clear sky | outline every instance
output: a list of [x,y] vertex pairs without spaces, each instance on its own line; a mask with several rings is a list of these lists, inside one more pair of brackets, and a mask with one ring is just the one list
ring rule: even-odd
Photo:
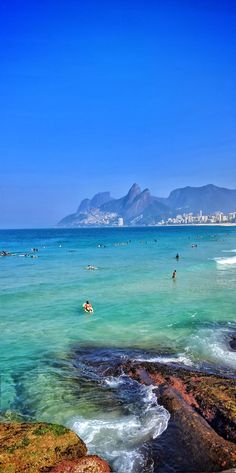
[[0,0],[0,145],[1,167],[0,195],[1,201],[0,227],[48,226],[54,224],[68,213],[73,213],[82,198],[91,196],[98,191],[111,190],[113,197],[123,196],[134,181],[142,187],[149,187],[153,195],[166,196],[173,188],[210,183],[236,189],[236,3],[229,0],[111,0],[107,1],[77,0]]

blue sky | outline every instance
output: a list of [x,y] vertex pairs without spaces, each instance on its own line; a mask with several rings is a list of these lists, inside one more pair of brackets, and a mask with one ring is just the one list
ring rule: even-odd
[[134,181],[149,188],[154,195],[166,196],[173,188],[210,183],[235,188],[236,164],[236,35],[235,31],[236,9],[233,1],[201,0],[112,1],[46,0],[17,1],[1,0],[0,7],[0,133],[1,177],[0,188],[1,207],[0,227],[51,226],[65,215],[74,211],[83,197],[90,197],[98,191],[111,190],[114,197],[122,196]]

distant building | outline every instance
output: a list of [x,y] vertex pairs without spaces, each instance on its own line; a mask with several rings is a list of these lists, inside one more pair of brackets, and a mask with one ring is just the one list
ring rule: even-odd
[[192,212],[187,214],[188,213],[183,213],[183,215],[179,214],[174,217],[159,221],[157,225],[165,225],[192,224],[196,225],[197,224],[215,224],[228,223],[228,222],[232,223],[236,223],[236,211],[229,212],[228,214],[224,214],[222,211],[218,211],[211,215],[204,215],[202,211],[200,210],[198,215],[194,215]]
[[119,217],[118,220],[118,226],[123,226],[124,224],[124,219],[121,217]]

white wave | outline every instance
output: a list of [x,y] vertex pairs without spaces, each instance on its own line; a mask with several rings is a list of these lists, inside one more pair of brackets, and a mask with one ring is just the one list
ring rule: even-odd
[[114,388],[120,386],[123,382],[122,376],[116,377],[111,377],[113,376],[105,378],[104,383],[112,388]]
[[222,252],[229,253],[236,253],[236,249],[231,249],[233,250],[222,250]]
[[139,472],[146,473],[153,473],[153,469],[154,467],[153,462],[148,464],[147,460],[141,452],[137,451],[138,450],[129,452],[127,451],[120,452],[116,459],[113,463],[113,471],[121,473]]
[[233,257],[224,257],[214,258],[214,260],[215,260],[217,264],[222,265],[236,265],[236,256],[231,256]]
[[[159,436],[167,427],[170,416],[168,412],[163,407],[158,405],[156,397],[153,391],[156,387],[152,386],[143,386],[136,382],[132,383],[138,385],[140,393],[141,406],[129,414],[118,417],[118,413],[115,418],[113,414],[105,412],[96,419],[86,419],[81,416],[77,416],[73,418],[67,423],[68,427],[77,433],[85,442],[88,447],[90,453],[95,453],[105,458],[112,463],[113,469],[118,473],[148,473],[153,471],[149,463],[147,468],[147,459],[144,454],[140,449],[143,443]],[[113,386],[114,386],[114,380],[110,379]],[[118,379],[118,384],[123,381]],[[109,382],[108,378],[105,382]]]
[[167,356],[161,356],[145,358],[137,358],[134,360],[132,361],[147,362],[152,362],[167,363],[165,364],[172,363],[183,364],[187,366],[193,366],[193,363],[191,359],[185,355],[184,354],[180,354],[175,357]]
[[190,338],[190,344],[187,349],[196,356],[200,359],[207,360],[215,364],[220,367],[226,367],[236,369],[236,353],[230,349],[229,342],[230,334],[233,331],[226,327],[214,327],[201,329]]

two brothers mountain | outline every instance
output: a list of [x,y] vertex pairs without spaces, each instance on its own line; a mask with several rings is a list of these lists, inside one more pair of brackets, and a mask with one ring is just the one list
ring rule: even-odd
[[211,184],[200,187],[188,187],[177,189],[171,192],[168,198],[164,198],[156,197],[151,195],[148,189],[141,190],[137,184],[133,184],[126,196],[116,199],[112,198],[109,191],[96,194],[92,199],[84,199],[79,206],[77,212],[66,217],[57,224],[62,227],[74,227],[86,225],[111,225],[115,223],[119,217],[123,218],[126,224],[135,225],[155,224],[159,219],[172,217],[179,213],[198,213],[201,209],[204,214],[214,213],[215,211],[230,212],[236,210],[236,190],[232,190],[215,186]]

